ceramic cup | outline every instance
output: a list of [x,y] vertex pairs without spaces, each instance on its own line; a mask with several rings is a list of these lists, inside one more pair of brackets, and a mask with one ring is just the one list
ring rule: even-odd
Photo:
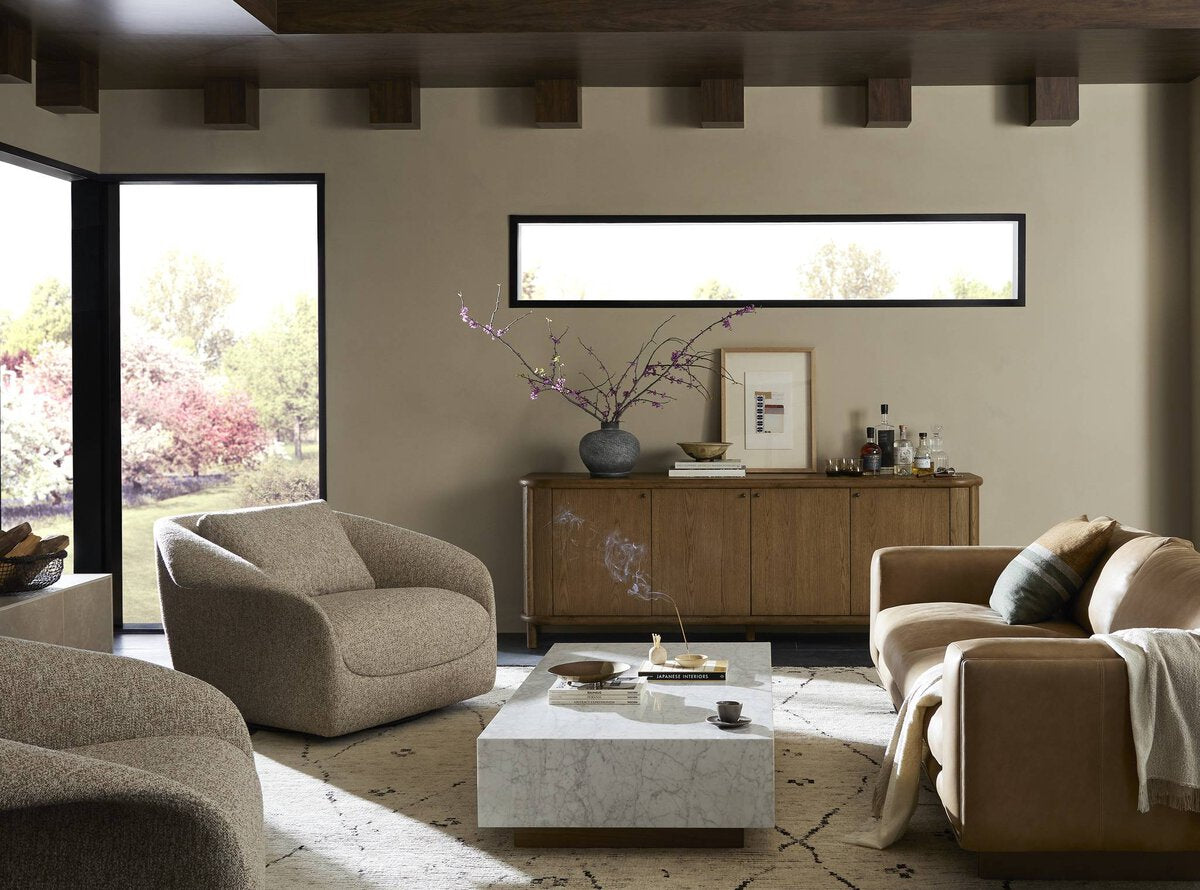
[[725,723],[736,723],[740,717],[742,708],[742,703],[737,701],[719,701],[717,704],[718,715],[721,721]]

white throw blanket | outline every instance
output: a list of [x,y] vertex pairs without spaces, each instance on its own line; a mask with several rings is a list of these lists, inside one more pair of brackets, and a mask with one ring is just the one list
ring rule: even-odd
[[1130,711],[1139,782],[1138,810],[1146,813],[1152,804],[1161,804],[1177,809],[1200,812],[1200,632],[1193,630],[1139,628],[1094,635],[1115,650],[1127,665],[1130,696]]
[[924,749],[923,731],[926,712],[942,702],[942,679],[943,667],[940,662],[922,674],[900,706],[894,728],[874,790],[872,812],[874,818],[868,827],[845,838],[848,843],[878,849],[886,848],[902,837],[917,806]]

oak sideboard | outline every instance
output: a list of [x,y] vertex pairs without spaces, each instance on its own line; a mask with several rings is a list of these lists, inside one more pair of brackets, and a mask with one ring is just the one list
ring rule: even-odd
[[758,625],[851,625],[868,623],[870,602],[870,562],[877,548],[906,545],[974,545],[979,543],[979,476],[965,473],[950,477],[831,477],[809,474],[752,474],[740,479],[673,479],[664,474],[635,474],[619,479],[594,479],[585,474],[545,473],[523,477],[525,565],[523,614],[529,647],[536,647],[539,626],[654,626],[668,633],[675,622],[670,602],[643,595],[658,590],[672,596],[688,625],[742,626],[751,640]]

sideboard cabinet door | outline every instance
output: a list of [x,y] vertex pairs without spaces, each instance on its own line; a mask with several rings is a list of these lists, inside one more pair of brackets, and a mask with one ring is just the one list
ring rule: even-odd
[[[732,616],[750,614],[750,501],[748,489],[657,489],[652,493],[653,515],[652,567],[655,589],[671,595],[683,615]],[[654,613],[674,617],[670,603],[655,602]]]
[[553,493],[551,523],[553,579],[552,584],[553,614],[560,616],[651,616],[651,602],[630,594],[636,584],[650,584],[651,502],[649,491],[636,489],[556,489]]
[[752,615],[848,615],[850,604],[850,491],[843,488],[814,488],[809,490],[789,489],[763,489],[752,491],[751,511]]
[[870,615],[870,566],[874,551],[885,547],[923,545],[950,545],[950,491],[946,489],[886,488],[852,490],[851,541],[851,605],[853,615]]

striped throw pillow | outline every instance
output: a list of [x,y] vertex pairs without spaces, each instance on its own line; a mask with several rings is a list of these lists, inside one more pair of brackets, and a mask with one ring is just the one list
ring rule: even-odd
[[1055,525],[1020,553],[1005,569],[995,583],[989,604],[1009,624],[1031,624],[1048,620],[1060,611],[1078,594],[1118,524],[1115,520],[1104,518],[1088,522],[1086,515]]

